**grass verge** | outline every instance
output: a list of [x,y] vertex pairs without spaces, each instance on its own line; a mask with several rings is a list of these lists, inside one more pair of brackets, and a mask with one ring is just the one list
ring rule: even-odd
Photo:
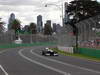
[[60,54],[64,55],[65,56],[71,56],[83,59],[89,60],[93,61],[100,62],[100,58],[97,58],[93,57],[80,54],[75,54],[77,53],[74,54],[68,53],[64,51],[60,50],[56,48],[50,48],[53,50],[59,53]]

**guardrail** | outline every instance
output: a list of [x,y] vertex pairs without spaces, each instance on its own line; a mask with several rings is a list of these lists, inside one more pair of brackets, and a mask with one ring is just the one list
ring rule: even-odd
[[56,45],[56,43],[54,42],[36,42],[38,43],[27,44],[29,43],[23,44],[15,44],[11,43],[13,44],[8,44],[0,45],[0,48],[11,48],[22,47],[35,46],[47,46],[52,45]]
[[78,51],[79,49],[79,53],[85,55],[97,58],[100,58],[100,49],[87,48],[79,48]]

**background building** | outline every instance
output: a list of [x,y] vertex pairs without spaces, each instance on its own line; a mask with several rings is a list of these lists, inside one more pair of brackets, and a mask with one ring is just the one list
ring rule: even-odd
[[43,32],[43,24],[42,17],[43,16],[39,15],[37,17],[37,32]]
[[11,12],[10,17],[8,21],[8,30],[11,30],[12,24],[12,23],[15,19],[15,15],[16,14],[12,13]]
[[56,28],[57,24],[55,23],[53,23],[53,32],[56,32],[57,29]]
[[58,24],[56,26],[56,33],[62,32],[61,31],[62,27],[60,26],[62,25]]

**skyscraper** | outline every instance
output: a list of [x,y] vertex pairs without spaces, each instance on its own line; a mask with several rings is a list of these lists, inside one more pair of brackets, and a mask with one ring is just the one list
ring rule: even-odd
[[11,30],[12,24],[12,23],[15,19],[15,15],[16,14],[12,13],[11,12],[10,17],[8,21],[8,30]]
[[58,24],[56,26],[56,33],[59,33],[60,32],[62,27],[60,26],[62,25]]
[[37,17],[37,32],[42,32],[43,30],[43,24],[42,17],[43,16],[39,15]]
[[56,32],[57,28],[57,24],[55,23],[53,23],[53,32]]

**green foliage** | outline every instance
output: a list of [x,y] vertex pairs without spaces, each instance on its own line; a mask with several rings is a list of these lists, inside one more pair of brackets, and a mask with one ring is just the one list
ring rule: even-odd
[[74,0],[73,2],[72,0],[68,6],[68,9],[65,11],[71,13],[71,12],[75,13],[75,16],[79,18],[79,21],[83,20],[90,17],[100,14],[100,5],[97,1],[85,0]]
[[51,25],[49,25],[45,24],[44,30],[44,34],[47,35],[52,35],[52,30]]
[[29,30],[29,32],[33,33],[31,34],[36,34],[37,30],[36,29],[36,24],[34,23],[30,23]]
[[17,19],[15,19],[12,23],[12,30],[13,28],[16,32],[17,31],[21,29],[21,23],[20,25],[21,22]]
[[20,25],[21,22],[17,19],[15,19],[12,23],[12,27],[11,27],[15,32],[15,38],[18,39],[18,34],[21,29],[21,23]]
[[5,28],[4,27],[4,23],[5,22],[1,21],[1,17],[0,19],[0,33],[2,33],[3,32]]
[[36,24],[34,23],[30,23],[30,25],[26,25],[24,28],[24,30],[19,30],[18,28],[17,33],[24,34],[36,34],[37,32],[36,28]]
[[33,34],[29,31],[25,31],[21,30],[20,29],[19,34]]

